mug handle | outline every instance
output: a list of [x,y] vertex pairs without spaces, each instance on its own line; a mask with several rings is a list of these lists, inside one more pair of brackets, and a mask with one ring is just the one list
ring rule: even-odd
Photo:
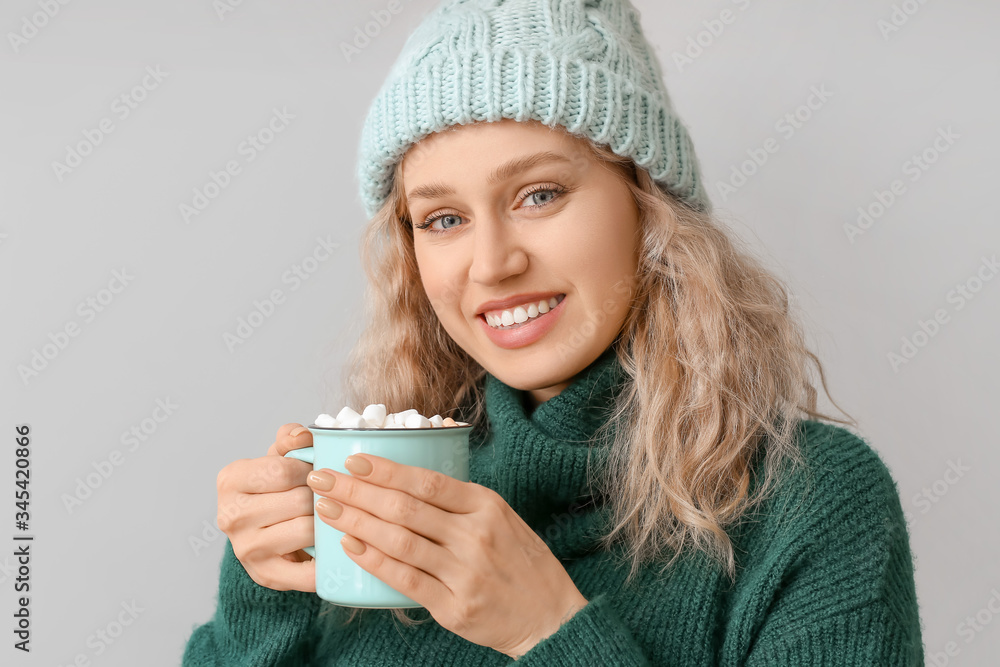
[[[314,447],[308,447],[291,450],[284,455],[286,457],[297,459],[314,465]],[[308,546],[303,549],[306,553],[315,558],[315,546]]]

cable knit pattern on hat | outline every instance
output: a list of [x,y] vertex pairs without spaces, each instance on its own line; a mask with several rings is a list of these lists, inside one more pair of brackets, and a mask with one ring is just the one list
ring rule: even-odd
[[432,11],[408,38],[388,77],[372,103],[362,130],[357,171],[362,201],[369,218],[384,204],[391,190],[394,167],[414,142],[450,126],[506,118],[518,121],[535,120],[609,146],[618,155],[629,157],[646,170],[661,188],[696,210],[711,210],[691,138],[671,105],[658,58],[641,31],[639,11],[627,0],[447,0]]

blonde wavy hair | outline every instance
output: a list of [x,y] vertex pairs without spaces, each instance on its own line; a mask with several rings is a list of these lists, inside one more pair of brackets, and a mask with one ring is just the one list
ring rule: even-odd
[[[806,347],[804,334],[790,312],[787,288],[733,238],[713,214],[695,211],[661,190],[645,170],[605,146],[586,141],[596,160],[626,182],[638,207],[642,232],[637,290],[614,349],[627,378],[609,419],[594,440],[613,434],[603,478],[596,480],[610,508],[611,528],[600,544],[606,550],[621,541],[631,565],[626,584],[645,565],[669,556],[664,571],[686,550],[703,553],[734,580],[737,567],[733,546],[726,529],[769,497],[786,466],[803,464],[794,436],[803,416],[856,426],[856,420],[844,421],[818,412],[809,363],[814,364],[826,395],[830,396],[820,360]],[[360,254],[368,276],[366,326],[348,359],[345,387],[349,405],[360,406],[378,401],[394,412],[414,407],[424,414],[452,414],[481,428],[487,427],[482,384],[486,371],[450,338],[441,325],[422,287],[414,252],[412,226],[405,204],[401,161],[397,164],[391,195],[363,232]],[[393,613],[405,626],[427,621],[409,618],[403,609]],[[349,623],[361,610],[354,608],[345,622]]]

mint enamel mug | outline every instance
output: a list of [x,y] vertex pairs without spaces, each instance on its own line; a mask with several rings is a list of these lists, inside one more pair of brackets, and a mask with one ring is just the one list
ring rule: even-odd
[[[469,438],[472,426],[401,429],[324,428],[313,425],[307,427],[313,435],[313,446],[290,451],[285,456],[312,463],[315,470],[324,468],[350,475],[344,466],[345,459],[352,454],[371,454],[403,464],[438,471],[464,482],[469,482]],[[316,559],[316,593],[325,600],[341,606],[365,608],[416,608],[420,605],[357,565],[344,551],[340,541],[344,533],[323,522],[318,516],[314,516],[315,546],[305,550]],[[321,497],[314,493],[313,505]]]

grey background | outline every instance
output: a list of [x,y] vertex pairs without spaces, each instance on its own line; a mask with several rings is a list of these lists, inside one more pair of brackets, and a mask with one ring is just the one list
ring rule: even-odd
[[[8,0],[0,11],[0,282],[4,317],[0,497],[5,498],[0,541],[13,545],[14,424],[31,424],[32,654],[12,649],[13,547],[0,547],[4,664],[65,665],[82,656],[93,665],[177,664],[191,630],[212,616],[224,536],[216,532],[216,474],[231,460],[264,455],[278,427],[338,406],[337,379],[345,353],[357,335],[362,283],[356,243],[363,216],[354,178],[354,157],[363,115],[406,36],[434,2],[411,0],[348,61],[342,50],[388,1],[287,2],[247,0],[220,15],[210,0],[159,3],[89,0],[70,2],[17,51],[8,37],[40,10],[36,1]],[[986,605],[1000,605],[1000,540],[997,529],[997,377],[1000,280],[987,281],[961,309],[947,296],[1000,250],[995,208],[1000,60],[995,41],[1000,5],[970,0],[946,2],[638,1],[647,37],[657,46],[673,102],[692,132],[715,206],[791,287],[838,403],[859,419],[862,433],[890,466],[910,519],[928,664],[987,665],[1000,653],[1000,621]],[[178,209],[232,159],[243,171],[187,224]],[[285,299],[243,344],[230,351],[223,337],[276,288]],[[115,128],[60,182],[51,165],[108,117]],[[844,228],[898,178],[907,188],[881,217],[851,242]],[[717,186],[770,137],[780,148],[725,201]],[[240,143],[266,126],[276,107],[295,117],[251,163],[238,151]],[[887,358],[942,308],[948,318],[908,362],[893,370]],[[71,322],[80,329],[38,375],[24,381],[17,371]],[[932,147],[940,127],[960,137],[913,183],[905,170],[910,157]],[[125,119],[115,113],[112,101],[139,85],[148,66],[167,75]],[[814,85],[832,94],[790,138],[778,132],[776,121],[805,104]],[[727,8],[733,20],[684,68],[673,57]],[[313,253],[319,236],[340,247],[297,287],[282,276]],[[151,418],[159,398],[179,407],[131,452],[121,434]],[[90,322],[77,304],[102,296],[117,269],[134,277]],[[68,509],[66,499],[118,450],[120,458],[87,498]],[[132,603],[142,610],[110,645],[95,639]],[[919,10],[886,39],[877,22],[891,20],[894,4]],[[960,625],[979,612],[979,631]]]

